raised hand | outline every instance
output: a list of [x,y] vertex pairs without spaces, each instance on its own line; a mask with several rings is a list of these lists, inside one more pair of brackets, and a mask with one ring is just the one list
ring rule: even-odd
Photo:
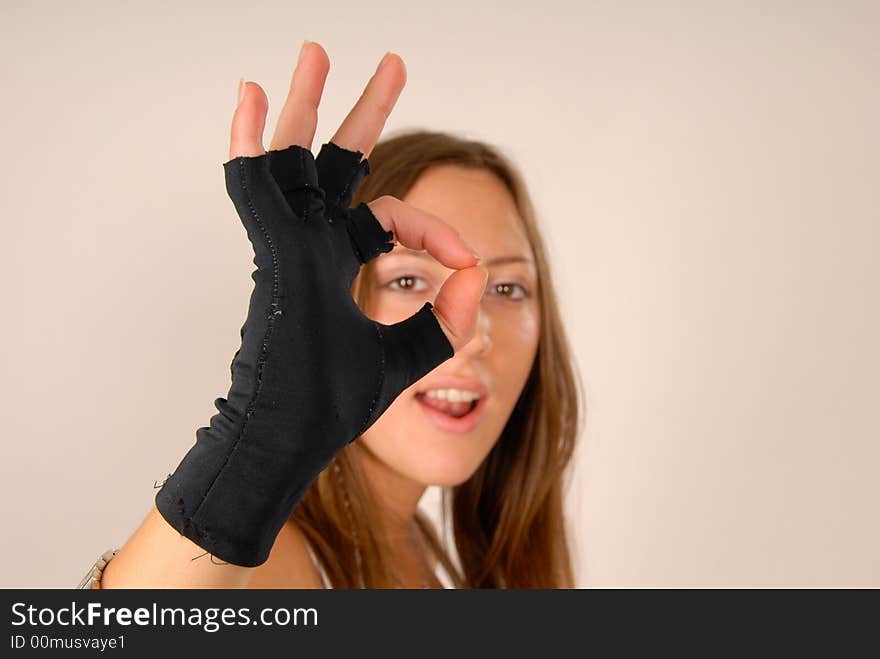
[[[372,149],[406,80],[402,60],[389,54],[332,140],[315,159],[311,152],[319,102],[329,65],[322,47],[310,42],[303,51],[269,152],[264,151],[261,140],[268,103],[260,86],[248,82],[233,121],[230,160],[223,164],[227,189],[255,251],[254,285],[240,347],[232,362],[232,384],[226,399],[218,397],[210,426],[198,429],[196,443],[156,496],[157,509],[173,528],[217,557],[235,565],[256,566],[266,561],[277,534],[311,483],[339,451],[362,434],[407,387],[454,354],[472,335],[486,276],[455,230],[441,220],[389,196],[348,209],[357,186],[370,169],[363,155]],[[435,301],[399,323],[385,325],[364,316],[349,290],[362,265],[393,248],[394,237],[408,247],[426,250],[454,272],[447,280]]]
[[[474,267],[476,261],[456,231],[439,218],[392,197],[382,197],[367,203],[383,228],[392,231],[397,241],[413,249],[424,249],[449,268],[459,270],[447,278],[434,303],[434,309],[448,338],[456,350],[468,342],[474,333],[480,298],[486,281],[485,271]],[[306,42],[302,48],[284,107],[281,112],[270,146],[273,151],[296,145],[311,150],[317,124],[319,106],[330,65],[328,55],[318,43]],[[331,143],[348,150],[361,152],[367,158],[378,140],[386,122],[406,82],[406,71],[403,59],[389,52],[382,59],[357,102],[331,139]],[[269,101],[262,88],[256,82],[244,82],[242,96],[232,122],[229,157],[263,155],[265,151],[262,141]]]

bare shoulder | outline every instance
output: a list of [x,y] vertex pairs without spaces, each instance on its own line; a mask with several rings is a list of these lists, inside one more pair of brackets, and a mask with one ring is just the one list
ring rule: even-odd
[[294,522],[288,521],[281,530],[266,562],[255,569],[248,587],[254,589],[283,588],[323,588],[322,580],[309,555],[304,536]]

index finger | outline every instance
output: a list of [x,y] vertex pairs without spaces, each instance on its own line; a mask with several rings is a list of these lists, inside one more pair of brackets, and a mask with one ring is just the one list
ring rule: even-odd
[[385,230],[393,232],[396,239],[405,246],[417,250],[425,250],[445,266],[455,269],[462,269],[476,266],[480,261],[480,255],[462,239],[458,231],[438,217],[394,197],[386,195],[366,204]]

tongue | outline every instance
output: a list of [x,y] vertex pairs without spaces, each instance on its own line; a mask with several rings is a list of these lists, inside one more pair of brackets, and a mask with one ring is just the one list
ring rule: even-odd
[[422,395],[420,396],[421,402],[453,417],[461,417],[468,413],[473,405],[471,401],[465,402],[453,402],[437,398],[434,398]]

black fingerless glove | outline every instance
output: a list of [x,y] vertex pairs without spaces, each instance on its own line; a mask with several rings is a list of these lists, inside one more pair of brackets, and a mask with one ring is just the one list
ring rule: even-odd
[[455,354],[428,302],[412,317],[389,326],[365,317],[349,291],[361,265],[392,249],[392,232],[386,232],[365,203],[349,210],[355,189],[370,169],[362,154],[327,143],[316,159],[309,150],[296,146],[254,157],[238,157],[224,164],[227,189],[255,251],[254,283],[247,318],[241,330],[242,343],[231,364],[232,382],[227,399],[218,398],[210,426],[197,429],[195,443],[155,497],[158,510],[173,528],[221,560],[240,566],[257,566],[266,561],[277,535],[312,482],[340,450],[370,427],[404,389]]

